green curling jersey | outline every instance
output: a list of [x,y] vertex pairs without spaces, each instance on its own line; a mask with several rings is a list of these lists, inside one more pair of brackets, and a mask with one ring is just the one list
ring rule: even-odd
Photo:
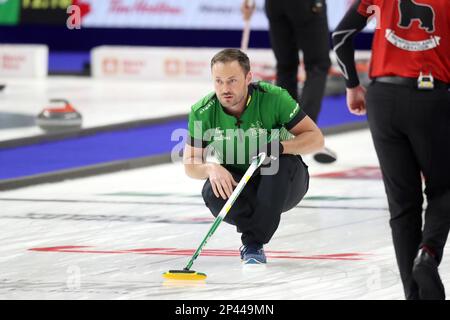
[[189,133],[187,143],[194,147],[203,148],[208,147],[221,164],[244,173],[249,166],[251,159],[256,153],[259,146],[265,145],[273,139],[285,140],[292,139],[293,135],[289,131],[303,119],[306,115],[297,103],[286,90],[265,82],[249,84],[247,103],[244,111],[239,118],[226,113],[215,93],[211,93],[192,106],[189,116],[189,123],[188,127]]

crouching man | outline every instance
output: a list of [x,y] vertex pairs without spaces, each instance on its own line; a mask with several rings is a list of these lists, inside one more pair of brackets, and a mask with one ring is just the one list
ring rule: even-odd
[[[211,61],[212,76],[215,90],[192,106],[189,118],[189,134],[184,152],[184,166],[188,176],[197,179],[206,179],[202,192],[203,199],[213,215],[217,216],[250,164],[252,158],[260,152],[265,152],[267,156],[265,163],[252,177],[224,219],[228,223],[236,226],[238,232],[242,234],[241,260],[245,263],[266,263],[263,245],[269,242],[279,226],[281,213],[288,211],[297,205],[307,192],[309,184],[308,168],[301,158],[302,154],[312,153],[323,148],[324,140],[322,133],[313,121],[306,115],[298,104],[285,89],[263,82],[253,83],[249,59],[245,53],[236,49],[225,49],[216,54]],[[219,162],[208,162],[210,152],[214,153]]]

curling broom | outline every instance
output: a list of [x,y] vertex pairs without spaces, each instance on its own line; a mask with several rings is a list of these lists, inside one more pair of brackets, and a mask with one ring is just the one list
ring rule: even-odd
[[206,274],[190,270],[194,262],[201,252],[208,241],[214,233],[229,211],[237,198],[253,174],[262,164],[266,157],[266,153],[261,153],[253,159],[249,167],[242,178],[229,198],[219,213],[206,235],[184,269],[182,270],[170,270],[167,272],[163,273],[163,278],[171,280],[203,280],[207,278]]

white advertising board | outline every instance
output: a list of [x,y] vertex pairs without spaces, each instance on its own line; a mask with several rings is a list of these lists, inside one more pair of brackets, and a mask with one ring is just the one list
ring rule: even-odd
[[[117,46],[102,46],[93,49],[91,58],[92,64],[92,73],[95,78],[110,79],[151,80],[163,81],[166,80],[183,80],[187,81],[206,80],[210,80],[211,76],[209,62],[214,55],[219,49],[202,48],[127,47]],[[246,51],[252,63],[252,70],[256,79],[265,80],[273,79],[275,75],[275,59],[271,50],[267,49],[253,49]]]
[[43,78],[47,76],[48,70],[48,47],[45,45],[10,45],[6,44],[4,45],[0,45],[0,78]]

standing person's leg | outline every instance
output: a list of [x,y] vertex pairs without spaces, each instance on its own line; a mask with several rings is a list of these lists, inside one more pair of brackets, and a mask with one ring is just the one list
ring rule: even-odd
[[[414,107],[422,111],[417,117],[417,119],[429,120],[421,133],[421,143],[419,151],[422,156],[426,186],[425,192],[427,196],[428,207],[426,211],[423,238],[422,244],[432,248],[439,263],[442,259],[443,253],[450,226],[450,114],[450,92],[446,90],[432,92],[434,96],[432,100],[428,98],[425,100],[420,98],[414,99]],[[430,93],[425,93],[429,97]]]
[[[321,111],[328,73],[331,64],[329,56],[330,47],[329,44],[329,33],[326,12],[326,10],[318,15],[304,28],[299,27],[298,33],[299,45],[303,52],[306,74],[306,78],[299,101],[305,112],[317,123]],[[337,156],[335,152],[326,147],[313,155],[314,159],[320,163],[332,163],[337,160]]]
[[[422,208],[423,200],[421,174],[420,167],[406,133],[408,126],[408,113],[404,111],[409,107],[409,89],[394,85],[374,83],[369,87],[366,99],[370,129],[382,172],[391,215],[390,222],[394,247],[398,266],[403,284],[406,299],[418,299],[418,288],[412,276],[413,262],[420,244],[422,235]],[[405,108],[401,107],[406,104]]]
[[[328,73],[331,63],[329,55],[330,49],[329,33],[326,9],[326,2],[323,10],[319,13],[312,12],[312,1],[289,1],[287,7],[288,17],[290,25],[294,28],[296,46],[302,50],[306,74],[306,78],[301,95],[298,101],[305,112],[313,121],[317,123],[321,109]],[[313,155],[314,159],[320,163],[331,163],[337,160],[337,155],[331,150],[326,147]]]
[[287,90],[294,99],[297,100],[298,91],[297,78],[299,62],[298,48],[294,36],[294,30],[291,24],[288,20],[284,8],[284,1],[276,0],[266,0],[265,4],[266,12],[269,22],[269,32],[271,45],[277,62],[277,85]]
[[426,208],[422,242],[420,246],[422,249],[419,253],[414,265],[413,274],[419,285],[419,291],[421,299],[445,299],[445,290],[438,272],[438,266],[441,262],[450,227],[450,107],[450,93],[443,89],[438,89],[431,92],[415,91],[411,94],[412,107],[411,116],[413,116],[410,135],[414,149],[421,166],[425,180],[428,206]]
[[[295,29],[295,38],[297,42],[297,47],[302,50],[306,74],[306,78],[299,102],[305,112],[313,121],[317,123],[318,117],[321,109],[328,73],[331,63],[329,55],[330,51],[329,31],[326,11],[326,7],[321,13],[316,14],[310,13],[307,21],[296,18],[297,14],[295,12],[291,13],[290,20]],[[311,8],[306,9],[311,11]]]
[[419,297],[423,300],[445,300],[445,288],[440,277],[438,269],[443,257],[444,248],[448,237],[450,225],[450,189],[441,190],[435,190],[431,191],[427,190],[427,195],[428,205],[426,210],[422,242],[413,266],[413,276],[419,288]]

